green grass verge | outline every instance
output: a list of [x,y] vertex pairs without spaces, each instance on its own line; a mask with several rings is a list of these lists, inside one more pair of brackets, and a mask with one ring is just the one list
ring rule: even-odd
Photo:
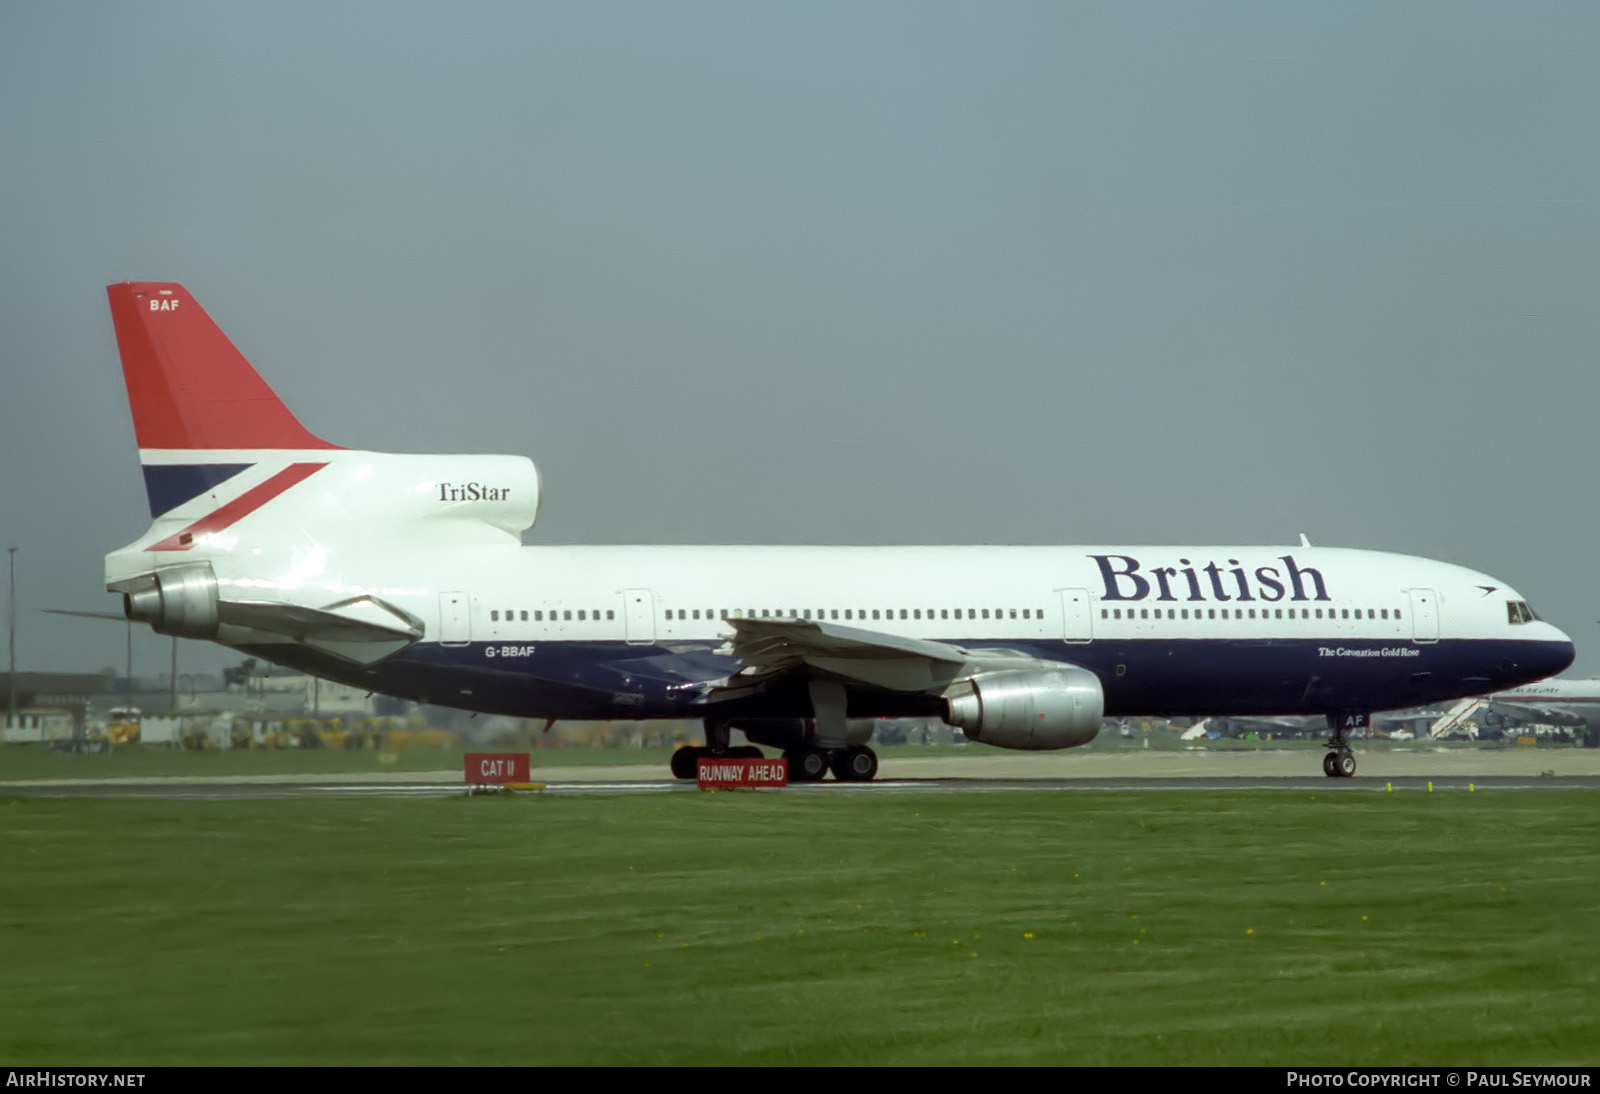
[[718,792],[622,797],[501,796],[429,800],[87,801],[0,798],[0,1062],[8,1064],[1476,1064],[1594,1064],[1600,957],[1600,811],[1593,791],[1332,794],[1169,792],[982,794]]

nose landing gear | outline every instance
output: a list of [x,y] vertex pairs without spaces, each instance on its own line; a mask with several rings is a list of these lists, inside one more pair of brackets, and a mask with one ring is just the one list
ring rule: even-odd
[[1356,770],[1356,759],[1346,739],[1346,731],[1354,729],[1365,729],[1369,723],[1369,713],[1344,711],[1327,713],[1326,718],[1331,736],[1327,743],[1328,751],[1324,756],[1323,767],[1325,774],[1330,777],[1352,777]]
[[698,761],[702,756],[750,759],[760,759],[764,756],[759,748],[752,746],[730,746],[730,727],[726,721],[707,719],[705,723],[706,746],[684,745],[675,751],[670,760],[670,768],[673,775],[682,780],[695,780],[698,773]]
[[1349,777],[1354,775],[1356,768],[1356,762],[1353,753],[1348,747],[1331,748],[1324,756],[1323,765],[1325,774],[1331,777]]

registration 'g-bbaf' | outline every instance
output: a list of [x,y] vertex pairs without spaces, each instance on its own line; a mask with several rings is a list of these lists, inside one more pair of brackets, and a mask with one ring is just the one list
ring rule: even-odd
[[700,754],[729,752],[730,729],[787,754],[794,778],[872,779],[878,762],[853,718],[934,716],[1002,749],[1061,749],[1089,742],[1106,716],[1326,714],[1332,734],[1324,766],[1330,776],[1354,773],[1345,731],[1366,724],[1369,713],[1510,688],[1563,670],[1573,659],[1573,644],[1499,579],[1446,563],[1378,552],[1310,547],[994,547],[522,546],[520,534],[539,514],[540,477],[528,458],[490,455],[397,455],[343,449],[308,433],[180,284],[123,282],[108,289],[153,520],[143,537],[107,557],[107,587],[123,595],[126,615],[166,634],[207,639],[332,679],[413,700],[499,714],[562,719],[703,719],[707,744],[675,755],[674,772],[692,778]]

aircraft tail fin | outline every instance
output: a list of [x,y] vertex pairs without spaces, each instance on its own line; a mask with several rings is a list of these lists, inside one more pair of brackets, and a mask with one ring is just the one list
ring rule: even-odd
[[143,450],[337,449],[305,429],[187,290],[177,283],[125,282],[109,286],[107,290],[139,447]]
[[261,450],[334,450],[338,448],[306,430],[187,290],[177,283],[127,282],[108,286],[108,294],[152,517],[161,515],[250,468]]
[[248,541],[252,550],[317,551],[334,544],[402,537],[411,544],[456,546],[514,540],[536,519],[540,494],[536,468],[524,457],[473,455],[401,455],[344,449],[321,439],[305,428],[182,285],[162,282],[123,282],[107,288],[153,524],[142,538],[108,562],[108,584],[142,572],[153,557],[166,562],[225,553]]

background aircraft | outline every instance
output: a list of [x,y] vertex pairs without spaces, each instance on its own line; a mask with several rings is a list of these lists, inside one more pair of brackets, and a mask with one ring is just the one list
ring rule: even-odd
[[1462,698],[1430,727],[1430,736],[1442,737],[1469,720],[1476,720],[1481,727],[1497,730],[1509,724],[1544,724],[1582,730],[1581,736],[1593,742],[1600,727],[1600,679],[1556,677],[1481,696]]

